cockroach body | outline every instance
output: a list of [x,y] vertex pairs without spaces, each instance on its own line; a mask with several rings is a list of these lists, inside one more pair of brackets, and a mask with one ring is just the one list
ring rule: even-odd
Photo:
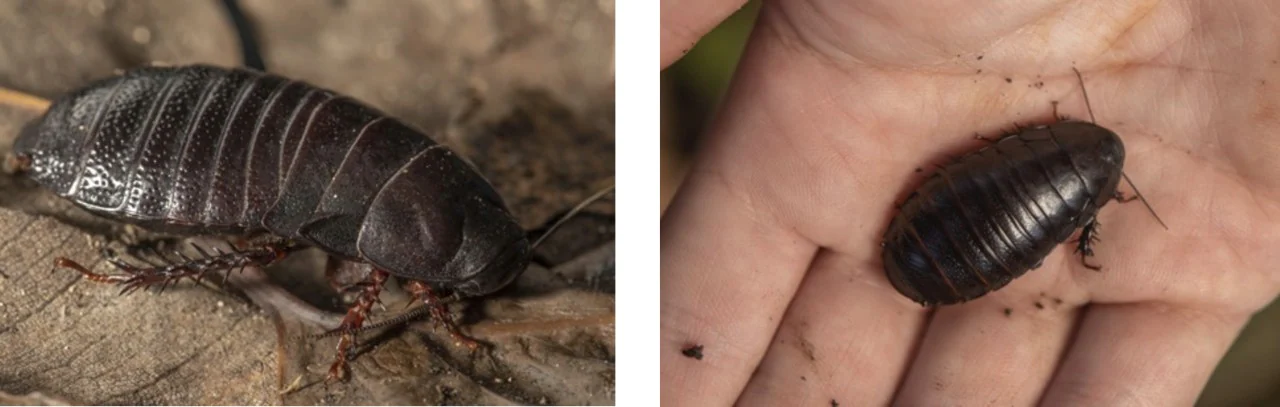
[[[468,161],[407,125],[353,99],[309,84],[252,70],[196,65],[184,67],[143,67],[92,84],[55,101],[44,115],[25,127],[13,147],[18,164],[34,181],[94,213],[155,230],[186,235],[266,233],[287,241],[317,247],[338,258],[368,265],[367,287],[338,330],[357,331],[388,275],[408,279],[410,291],[445,316],[432,290],[442,290],[466,297],[486,295],[504,287],[525,269],[530,260],[530,245],[524,232],[493,187]],[[202,276],[206,271],[272,263],[294,247],[291,242],[209,254],[174,265],[141,267],[113,260],[128,275],[110,276],[95,273],[62,258],[58,265],[79,270],[93,280],[123,284],[127,290]],[[340,368],[351,339],[344,335],[334,369]],[[448,322],[443,320],[458,340],[465,341]]]
[[890,282],[902,294],[921,304],[952,304],[970,300],[1000,288],[1039,264],[1051,251],[1079,228],[1094,230],[1096,212],[1114,196],[1124,159],[1124,145],[1112,131],[1086,122],[1066,121],[1014,133],[956,162],[942,167],[908,199],[886,233],[883,259]]
[[1021,129],[940,168],[909,197],[884,234],[882,258],[888,280],[899,293],[924,306],[947,305],[969,301],[1001,288],[1031,269],[1038,268],[1046,256],[1078,229],[1082,229],[1076,249],[1087,268],[1101,269],[1086,262],[1097,239],[1098,224],[1095,214],[1112,199],[1128,202],[1118,190],[1125,158],[1124,144],[1114,132],[1090,122],[1065,119],[1052,124]]

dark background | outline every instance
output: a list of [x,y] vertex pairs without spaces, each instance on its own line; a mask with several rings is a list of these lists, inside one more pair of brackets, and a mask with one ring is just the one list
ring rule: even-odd
[[[690,161],[697,151],[698,141],[707,122],[712,117],[727,86],[759,8],[759,0],[754,0],[707,35],[683,58],[662,73],[662,206],[664,210],[678,188]],[[1280,305],[1273,304],[1255,316],[1219,366],[1201,397],[1199,404],[1207,406],[1242,405],[1280,405],[1280,352]]]
[[[336,338],[312,340],[302,337],[334,327],[309,325],[303,313],[333,323],[346,308],[323,280],[324,256],[305,252],[264,273],[249,270],[233,279],[230,288],[186,282],[159,295],[139,293],[121,297],[114,287],[86,281],[70,270],[50,270],[55,257],[66,256],[104,273],[111,270],[98,256],[95,245],[150,236],[147,232],[96,219],[16,177],[0,176],[0,403],[177,404],[612,404],[614,399],[613,250],[612,203],[605,201],[569,224],[538,252],[551,267],[531,266],[514,285],[492,297],[455,306],[468,333],[493,345],[491,353],[467,354],[426,321],[362,335],[362,352],[352,364],[352,382],[327,387],[319,384],[332,360]],[[614,172],[613,1],[363,1],[241,0],[240,5],[254,32],[267,70],[348,94],[410,123],[472,160],[496,187],[525,227],[533,228],[611,182]],[[41,0],[0,2],[0,86],[51,98],[122,69],[151,63],[241,65],[241,42],[222,1],[180,1]],[[21,126],[35,114],[0,104],[0,153],[6,153]],[[407,297],[391,283],[371,319],[377,322],[401,311]]]

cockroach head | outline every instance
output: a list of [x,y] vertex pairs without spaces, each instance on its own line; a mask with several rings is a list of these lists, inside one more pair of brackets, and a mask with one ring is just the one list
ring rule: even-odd
[[528,266],[530,259],[529,251],[530,247],[526,239],[522,238],[510,242],[502,248],[475,274],[452,287],[452,291],[464,297],[471,297],[485,295],[503,288],[521,274]]
[[1123,167],[1125,156],[1125,149],[1122,141],[1116,133],[1108,129],[1089,122],[1077,121],[1066,121],[1055,124],[1051,127],[1057,140],[1066,151],[1070,152],[1074,163],[1079,166],[1081,171],[1094,171],[1105,172],[1112,169],[1118,170]]
[[1095,207],[1101,207],[1110,199],[1121,178],[1125,157],[1124,145],[1120,138],[1110,130],[1089,122],[1072,121],[1057,123],[1051,126],[1055,139],[1067,153],[1074,168],[1081,177],[1088,179],[1088,184],[1096,186],[1098,192],[1094,200]]
[[462,245],[455,256],[445,266],[441,273],[452,277],[442,287],[464,297],[482,296],[497,291],[511,282],[526,269],[530,260],[530,245],[523,229],[507,210],[495,193],[492,199],[479,199],[475,204],[466,206],[466,220],[463,224]]
[[[362,256],[377,267],[388,271],[397,276],[427,282],[436,288],[469,297],[485,295],[500,289],[524,271],[529,261],[529,245],[523,229],[499,202],[468,191],[459,193],[471,196],[460,200],[447,199],[434,205],[426,205],[410,202],[382,205],[388,202],[376,201],[366,218],[359,244]],[[456,193],[458,188],[448,188]]]

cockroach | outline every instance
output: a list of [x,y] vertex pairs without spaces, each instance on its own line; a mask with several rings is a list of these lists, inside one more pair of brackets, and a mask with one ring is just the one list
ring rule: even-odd
[[[1130,202],[1117,188],[1121,177],[1133,187],[1123,169],[1125,152],[1122,140],[1112,131],[1096,124],[1080,72],[1075,70],[1091,119],[1088,123],[1059,116],[1056,123],[1017,130],[942,167],[906,199],[884,235],[882,258],[888,280],[899,293],[924,306],[949,305],[969,301],[1001,288],[1042,263],[1044,257],[1081,228],[1076,247],[1083,265],[1099,271],[1101,267],[1088,262],[1098,238],[1097,212],[1111,200]],[[1167,227],[1135,187],[1134,192],[1161,225]]]
[[158,231],[180,235],[267,235],[266,241],[226,251],[193,246],[201,255],[139,265],[108,257],[123,275],[98,274],[66,258],[57,258],[55,266],[76,270],[91,280],[122,285],[124,292],[204,277],[206,273],[271,265],[301,247],[315,247],[365,273],[358,298],[335,331],[342,334],[327,380],[345,378],[347,354],[388,277],[407,279],[407,289],[449,332],[457,343],[475,349],[479,343],[461,334],[448,316],[437,293],[446,292],[460,298],[483,296],[503,288],[527,268],[533,247],[498,193],[471,163],[412,127],[350,97],[300,81],[251,69],[194,65],[182,67],[141,67],[92,83],[53,102],[44,114],[24,127],[14,145],[13,167],[43,186],[95,214]]

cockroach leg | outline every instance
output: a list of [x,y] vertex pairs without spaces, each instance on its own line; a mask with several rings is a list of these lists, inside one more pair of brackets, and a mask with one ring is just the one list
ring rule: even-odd
[[1123,193],[1117,189],[1114,194],[1114,198],[1117,202],[1122,203],[1126,203],[1138,199],[1138,196],[1127,196]]
[[122,286],[121,294],[126,294],[136,290],[156,286],[161,290],[187,277],[198,281],[209,271],[221,271],[230,272],[250,265],[266,266],[286,257],[293,247],[270,244],[242,251],[223,252],[215,249],[216,254],[210,254],[201,247],[193,244],[194,248],[203,255],[198,258],[192,258],[175,250],[173,254],[183,260],[175,262],[164,256],[156,256],[169,264],[159,264],[143,257],[138,257],[145,265],[140,266],[120,259],[109,252],[104,253],[104,258],[125,275],[113,275],[96,273],[71,260],[59,257],[55,261],[55,268],[68,268],[79,272],[89,279],[96,282],[118,284]]
[[363,289],[357,301],[351,306],[339,327],[329,332],[343,332],[337,346],[335,361],[331,366],[325,381],[327,383],[345,380],[347,373],[347,367],[348,351],[355,346],[356,334],[362,326],[372,307],[380,295],[383,286],[389,275],[388,272],[374,269],[363,282]]
[[79,272],[92,281],[104,283],[117,283],[125,281],[132,277],[126,276],[118,276],[102,274],[93,272],[87,268],[72,260],[62,257],[55,258],[54,270],[61,268],[68,268]]
[[1087,258],[1094,256],[1093,249],[1093,244],[1099,242],[1098,229],[1100,225],[1096,220],[1090,220],[1083,228],[1080,236],[1077,240],[1076,252],[1081,254],[1081,261],[1084,266],[1092,270],[1101,271],[1101,266],[1089,264]]
[[413,301],[422,300],[425,306],[429,308],[433,319],[444,326],[458,346],[465,346],[473,352],[480,347],[480,342],[461,333],[456,325],[449,316],[447,309],[438,296],[434,294],[428,283],[415,280],[408,282],[407,288],[413,297]]

